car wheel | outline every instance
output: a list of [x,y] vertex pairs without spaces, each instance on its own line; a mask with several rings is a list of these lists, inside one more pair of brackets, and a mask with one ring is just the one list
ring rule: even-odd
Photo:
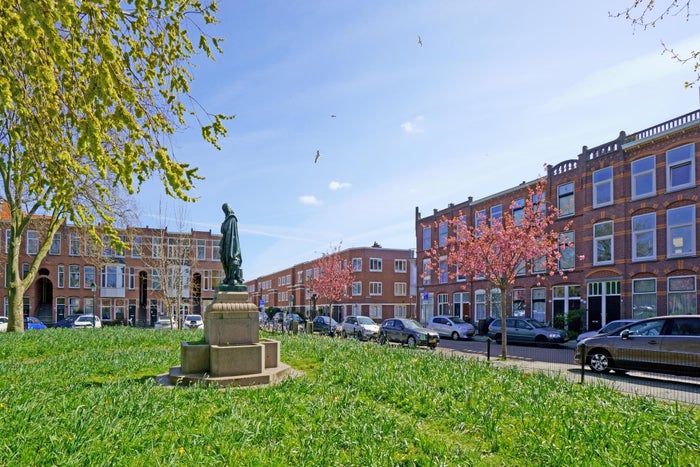
[[496,334],[494,337],[494,339],[498,345],[501,345],[502,343],[502,338],[501,334]]
[[535,338],[535,344],[539,347],[543,347],[547,345],[548,341],[546,337],[541,335],[537,335]]
[[407,345],[412,348],[416,346],[416,340],[413,336],[409,336],[407,340]]
[[459,336],[458,332],[454,331],[451,336],[452,339],[456,341],[459,340]]
[[589,353],[590,357],[589,365],[591,369],[596,373],[609,373],[612,361],[608,353],[602,350],[595,350]]
[[378,339],[379,344],[384,345],[387,343],[387,339],[385,334],[381,334]]
[[345,330],[343,330],[341,334],[343,338],[347,338],[348,337],[347,334]]

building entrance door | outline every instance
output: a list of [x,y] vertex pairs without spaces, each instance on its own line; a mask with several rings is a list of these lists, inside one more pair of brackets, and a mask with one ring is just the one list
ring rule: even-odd
[[620,319],[621,315],[620,280],[613,280],[611,281],[605,281],[589,282],[587,285],[588,309],[588,320],[587,325],[589,330],[597,330],[601,328],[611,321]]

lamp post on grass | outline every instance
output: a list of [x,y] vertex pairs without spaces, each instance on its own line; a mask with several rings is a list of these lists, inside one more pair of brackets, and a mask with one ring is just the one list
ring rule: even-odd
[[93,329],[96,325],[96,291],[97,287],[95,282],[92,282],[90,287],[93,295],[93,304],[92,308],[93,314],[93,320],[92,318],[93,324]]

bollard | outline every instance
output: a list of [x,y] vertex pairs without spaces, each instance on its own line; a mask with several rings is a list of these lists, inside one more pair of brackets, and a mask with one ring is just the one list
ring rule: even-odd
[[491,345],[492,339],[489,337],[488,336],[486,340],[487,342],[487,361],[490,361]]
[[585,343],[581,343],[583,344],[580,344],[581,354],[581,379],[579,383],[584,384],[585,367],[586,359],[586,347]]

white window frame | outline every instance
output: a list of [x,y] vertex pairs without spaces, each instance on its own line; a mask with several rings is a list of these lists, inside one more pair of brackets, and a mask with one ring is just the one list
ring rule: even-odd
[[394,272],[399,273],[406,273],[407,271],[407,260],[403,259],[395,259],[394,262]]
[[422,266],[423,266],[422,284],[425,285],[430,285],[431,283],[431,276],[432,272],[430,268],[430,261],[432,261],[428,258],[424,258]]
[[371,304],[373,305],[369,305],[369,317],[374,319],[381,320],[382,318],[382,305],[377,305]]
[[438,245],[439,247],[443,247],[447,245],[448,233],[448,225],[447,221],[441,221],[438,225]]
[[[655,212],[647,213],[631,217],[632,239],[632,261],[642,261],[655,260],[657,255],[656,246],[657,242],[656,235],[656,227],[657,225]],[[640,256],[639,253],[640,238],[644,238],[645,242],[649,234],[651,237],[651,254],[644,256]],[[648,218],[653,219],[650,226],[645,225],[647,217]]]
[[[640,279],[633,279],[632,284],[632,319],[642,319],[657,316],[657,303],[658,299],[657,292],[657,278],[644,278]],[[652,310],[641,310],[635,309],[638,307],[637,298],[642,299],[648,297],[654,297],[649,301],[654,305],[651,305]],[[642,284],[653,284],[653,288],[644,289]]]
[[382,272],[382,259],[380,258],[370,258],[370,272]]
[[486,290],[482,289],[478,289],[474,291],[474,319],[477,320],[486,319]]
[[449,282],[448,267],[447,256],[442,256],[439,258],[438,273],[438,284],[445,284]]
[[[559,217],[562,218],[572,216],[575,214],[575,186],[573,181],[562,184],[557,187],[557,207],[559,211]],[[562,202],[566,199],[566,203]]]
[[394,295],[397,296],[406,296],[407,290],[407,286],[406,282],[395,282],[394,285]]
[[52,241],[49,252],[49,255],[52,255],[57,256],[61,254],[61,234],[60,232],[56,232],[53,236]]
[[80,256],[80,235],[74,231],[69,234],[69,256]]
[[65,265],[63,264],[58,264],[57,267],[57,287],[60,288],[64,288],[65,286]]
[[89,289],[90,289],[94,281],[96,284],[95,277],[95,267],[91,265],[85,265],[83,272],[84,277],[83,282],[83,287]]
[[490,208],[490,224],[492,227],[496,225],[502,221],[503,215],[503,209],[502,205],[495,205]]
[[[648,197],[656,195],[656,155],[651,155],[631,162],[631,183],[632,199],[634,200]],[[650,178],[651,190],[644,192],[640,192],[637,187]],[[651,167],[647,166],[651,163]]]
[[[598,222],[593,225],[593,265],[608,265],[614,263],[614,222],[611,220],[606,220],[604,221]],[[601,259],[599,256],[599,250],[598,246],[606,243],[609,243],[609,249],[610,259]],[[600,230],[605,228],[610,225],[610,233],[601,233]]]
[[355,296],[361,296],[362,294],[362,281],[352,282],[352,295]]
[[[687,314],[697,314],[697,281],[696,276],[674,276],[667,278],[667,307],[668,315]],[[674,307],[675,295],[688,295],[687,304],[676,309]],[[685,282],[691,286],[682,290],[673,284],[683,284]]]
[[381,296],[382,294],[382,282],[376,281],[370,281],[369,284],[369,295],[372,296]]
[[[361,272],[362,270],[362,258],[352,258],[352,271],[355,272]],[[307,270],[307,279],[309,275]]]
[[39,248],[39,235],[38,231],[34,230],[28,230],[26,237],[26,251],[27,255],[37,255]]
[[[558,263],[558,268],[561,270],[572,270],[575,268],[575,231],[566,231],[560,233],[560,238],[563,239],[559,242],[562,244],[561,251],[561,256]],[[574,246],[564,246],[564,243],[572,243]],[[564,263],[565,260],[570,260],[570,263]]]
[[76,264],[70,264],[69,267],[68,275],[69,289],[76,289],[80,288],[80,266]]
[[[666,176],[667,192],[676,191],[695,186],[695,154],[694,143],[690,143],[672,149],[666,152]],[[672,180],[673,172],[687,166],[687,171],[688,181],[674,185]]]
[[[696,220],[695,205],[688,205],[667,210],[667,256],[670,258],[690,256],[696,255]],[[674,239],[677,238],[683,240],[682,236],[676,235],[674,238],[674,231],[682,230],[685,231],[691,229],[687,237],[691,241],[687,249],[683,244],[683,251],[677,254],[674,250]],[[673,218],[676,213],[680,213],[682,211],[692,212],[690,219],[680,222],[672,224]]]
[[151,241],[151,258],[161,258],[163,253],[163,241],[162,237],[158,237],[154,236]]
[[[614,196],[613,183],[614,175],[612,167],[607,167],[593,172],[593,207],[596,208],[612,205],[614,202]],[[604,192],[610,199],[601,201],[599,198]]]
[[137,236],[135,237],[134,237],[131,245],[132,249],[131,250],[131,257],[134,258],[140,258],[142,255],[142,238],[141,236]]
[[431,228],[428,226],[423,226],[422,231],[422,242],[423,250],[430,250],[431,248]]

